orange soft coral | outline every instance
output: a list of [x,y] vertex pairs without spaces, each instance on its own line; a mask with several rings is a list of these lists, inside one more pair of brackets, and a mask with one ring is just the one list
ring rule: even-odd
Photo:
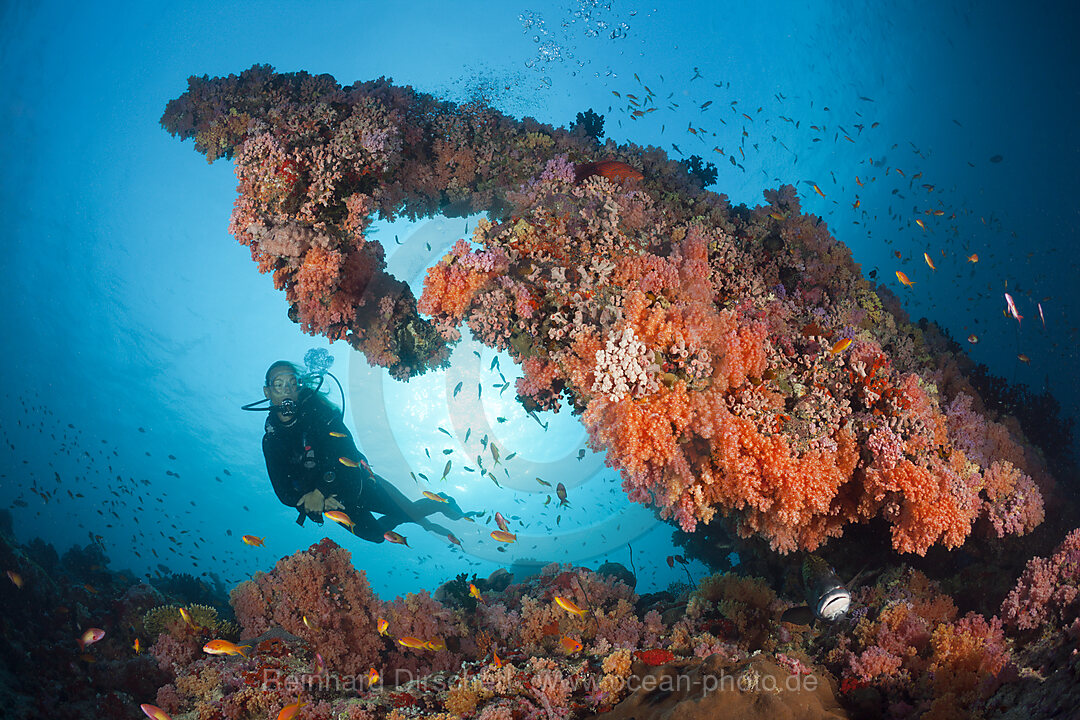
[[963,481],[944,464],[936,463],[934,472],[905,459],[892,468],[885,470],[867,469],[866,474],[867,494],[883,504],[886,517],[893,523],[892,534],[894,547],[901,552],[910,552],[923,555],[930,546],[939,541],[947,547],[957,547],[964,541],[979,510],[975,495],[957,487]]
[[444,314],[456,320],[463,317],[475,295],[476,291],[488,281],[491,275],[489,273],[473,272],[454,262],[455,257],[451,255],[446,257],[437,265],[429,269],[424,281],[424,291],[417,308],[428,315]]

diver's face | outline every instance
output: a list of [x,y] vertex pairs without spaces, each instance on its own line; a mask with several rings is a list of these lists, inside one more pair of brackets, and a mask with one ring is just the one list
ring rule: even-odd
[[287,368],[283,368],[271,376],[269,384],[264,389],[264,393],[273,405],[280,405],[282,401],[288,399],[295,402],[298,398],[298,384],[296,376]]

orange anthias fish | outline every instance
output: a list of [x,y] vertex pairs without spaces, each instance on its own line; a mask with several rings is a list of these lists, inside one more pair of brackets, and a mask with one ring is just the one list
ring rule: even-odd
[[347,434],[336,431],[330,431],[329,434],[331,437],[338,438],[342,438],[347,436],[345,435]]
[[378,683],[380,679],[380,675],[375,668],[370,668],[367,676],[368,686],[369,687],[373,686]]
[[453,544],[461,547],[461,541],[454,535],[451,533],[447,535],[448,540]]
[[404,545],[408,547],[407,538],[398,533],[393,531],[388,531],[384,533],[384,539],[392,543]]
[[441,638],[435,638],[424,643],[424,647],[429,650],[434,651],[446,650],[445,640]]
[[834,344],[830,350],[830,353],[835,355],[841,353],[849,347],[852,343],[852,338],[845,338],[838,341]]
[[196,626],[188,611],[184,608],[179,608],[179,613],[181,617],[189,627],[195,628]]
[[17,588],[21,589],[24,583],[22,578],[20,574],[12,570],[7,570],[6,574],[9,579]]
[[495,517],[495,521],[500,530],[504,532],[509,532],[508,525],[504,517],[500,512],[496,512]]
[[817,185],[812,183],[813,190],[823,198],[827,197],[825,195]]
[[643,173],[624,162],[613,160],[603,160],[594,162],[586,163],[575,166],[575,182],[580,182],[594,175],[600,175],[610,180],[629,181],[641,181],[644,177]]
[[559,507],[565,506],[569,506],[569,503],[567,499],[567,491],[565,486],[561,481],[556,488],[556,494],[560,501]]
[[324,512],[324,516],[333,521],[352,529],[354,525],[354,523],[348,515],[342,511],[334,510]]
[[443,503],[447,503],[450,501],[448,499],[434,493],[426,490],[421,492],[425,497],[434,501]]
[[926,226],[925,225],[921,219],[915,219],[915,223],[922,229],[925,231],[926,230]]
[[85,650],[85,648],[101,640],[105,635],[105,630],[98,628],[89,628],[81,634],[77,641],[81,650]]
[[503,664],[500,658],[498,657],[497,652],[493,648],[493,656],[492,663],[496,668],[500,668]]
[[1024,354],[1023,355],[1022,353],[1017,355],[1018,360],[1026,364],[1030,364],[1030,358]]
[[156,706],[148,704],[141,704],[140,708],[147,716],[153,720],[171,720],[171,717],[161,709]]
[[483,601],[481,591],[477,588],[475,584],[471,583],[469,585],[469,595],[480,601]]
[[405,636],[407,637],[398,638],[397,643],[403,646],[415,649],[425,649],[425,641],[413,636]]
[[136,654],[140,654],[142,648],[140,638],[136,637],[133,643],[132,647]]
[[277,720],[292,720],[298,713],[301,707],[307,704],[306,702],[302,702],[298,700],[298,701],[282,708],[277,717]]
[[916,283],[908,278],[904,272],[900,271],[896,271],[896,275],[899,281],[906,286],[911,287]]
[[203,647],[203,652],[213,655],[234,655],[238,654],[244,657],[248,657],[244,651],[244,648],[251,649],[250,645],[239,646],[227,640],[221,639],[215,639],[206,643]]
[[264,537],[262,538],[251,535],[242,535],[242,541],[246,544],[250,546],[260,547],[264,546]]
[[564,636],[560,640],[560,645],[569,653],[575,653],[580,651],[583,647],[581,642],[572,638]]
[[970,334],[967,339],[969,343],[974,344],[978,344],[979,340],[978,336],[974,334]]
[[978,263],[979,261],[979,257],[977,253],[974,253],[966,257],[969,263]]
[[377,630],[380,635],[387,635],[388,621],[385,619],[380,617],[377,621]]
[[555,596],[554,600],[558,606],[570,613],[580,616],[584,615],[587,612],[571,601],[560,596]]
[[923,255],[926,263],[932,271],[936,271],[936,268],[931,258],[928,253],[924,252]]
[[516,535],[505,531],[498,530],[491,532],[490,536],[494,539],[501,542],[512,543],[516,541]]
[[343,456],[338,459],[341,464],[347,467],[354,468],[359,467],[359,462],[347,457]]

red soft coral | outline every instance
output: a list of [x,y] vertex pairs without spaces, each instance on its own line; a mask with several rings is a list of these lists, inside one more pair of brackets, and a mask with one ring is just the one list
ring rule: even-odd
[[656,666],[664,665],[674,660],[675,655],[666,649],[658,648],[653,649],[635,651],[634,655],[647,665]]

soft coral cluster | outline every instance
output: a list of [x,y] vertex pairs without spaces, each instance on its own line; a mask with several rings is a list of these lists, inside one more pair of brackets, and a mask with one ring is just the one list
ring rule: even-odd
[[1062,542],[1049,559],[1036,557],[1029,560],[1023,573],[1003,603],[1001,609],[1002,615],[1008,625],[1019,630],[1032,630],[1045,626],[1061,629],[1080,617],[1080,529],[1074,529]]
[[867,686],[878,689],[882,699],[902,717],[929,713],[926,717],[982,717],[987,701],[1002,683],[1009,680],[1013,671],[1011,649],[1000,620],[970,612],[961,617],[954,602],[919,571],[906,569],[887,573],[875,588],[865,588],[857,594],[858,612],[845,622],[854,627],[837,635],[836,646],[826,655],[839,671],[844,691],[851,692]]
[[[188,92],[170,103],[161,122],[211,158],[235,155],[240,194],[230,228],[289,297],[293,315],[307,330],[346,340],[403,379],[444,362],[463,322],[486,344],[510,351],[523,368],[518,397],[528,410],[559,409],[563,396],[582,417],[594,445],[621,474],[631,499],[653,505],[688,532],[718,513],[732,515],[741,534],[761,534],[779,551],[815,548],[850,524],[881,517],[891,524],[895,549],[922,554],[933,545],[959,546],[981,516],[997,534],[1027,532],[1040,521],[1049,480],[1016,428],[959,395],[976,393],[968,382],[936,383],[955,350],[928,344],[927,333],[911,324],[887,289],[872,287],[821,219],[803,212],[790,185],[765,193],[767,206],[732,208],[657,149],[618,145],[527,120],[519,122],[481,105],[456,106],[383,80],[340,87],[328,76],[281,74],[259,65],[236,77],[190,79]],[[419,307],[406,287],[387,276],[380,246],[363,236],[370,216],[462,214],[489,211],[474,233],[475,249],[462,239],[428,274]],[[636,171],[612,178],[577,170],[600,157],[628,163]]]
[[365,672],[375,661],[382,646],[375,626],[383,605],[373,593],[364,573],[352,566],[351,553],[325,538],[309,549],[281,559],[270,573],[257,573],[253,579],[240,584],[231,592],[231,601],[245,638],[260,636],[275,626],[304,639],[323,657],[330,668],[344,673],[357,674]]
[[[607,462],[622,471],[629,498],[657,506],[689,532],[720,510],[734,515],[742,532],[764,534],[776,549],[814,548],[849,524],[881,515],[892,524],[895,548],[921,554],[937,542],[953,548],[963,542],[980,512],[1006,532],[1024,533],[1037,523],[1042,501],[1038,488],[1022,480],[982,485],[981,471],[1003,455],[992,448],[981,465],[954,453],[937,389],[918,374],[913,352],[891,361],[882,344],[900,334],[875,336],[870,314],[885,312],[840,250],[828,277],[785,278],[794,290],[782,297],[760,292],[764,283],[746,283],[745,267],[767,275],[781,256],[791,264],[810,247],[836,244],[818,224],[796,220],[797,204],[782,192],[788,215],[776,236],[777,257],[756,255],[752,244],[734,242],[727,221],[675,223],[654,204],[636,202],[639,191],[596,178],[577,185],[551,171],[522,194],[531,205],[515,205],[511,222],[485,225],[474,237],[483,247],[504,249],[511,275],[530,285],[545,319],[538,335],[511,321],[511,348],[521,355],[525,375],[518,392],[528,407],[558,409],[558,394],[567,394],[589,431],[593,447],[607,449]],[[856,340],[849,359],[832,350],[830,337],[842,330]],[[485,295],[498,289],[472,286],[474,312],[482,309]],[[626,207],[633,203],[644,222],[622,223]],[[839,288],[862,302],[831,302]],[[760,246],[768,247],[775,228],[747,228],[765,233]]]
[[460,611],[453,610],[433,599],[426,590],[396,598],[385,605],[382,616],[389,624],[395,637],[413,637],[436,643],[441,641],[452,649],[435,652],[425,648],[408,648],[396,643],[381,657],[382,668],[393,668],[394,673],[410,677],[425,675],[434,671],[450,670],[459,667],[464,657],[460,650],[461,640],[469,635],[469,630]]

